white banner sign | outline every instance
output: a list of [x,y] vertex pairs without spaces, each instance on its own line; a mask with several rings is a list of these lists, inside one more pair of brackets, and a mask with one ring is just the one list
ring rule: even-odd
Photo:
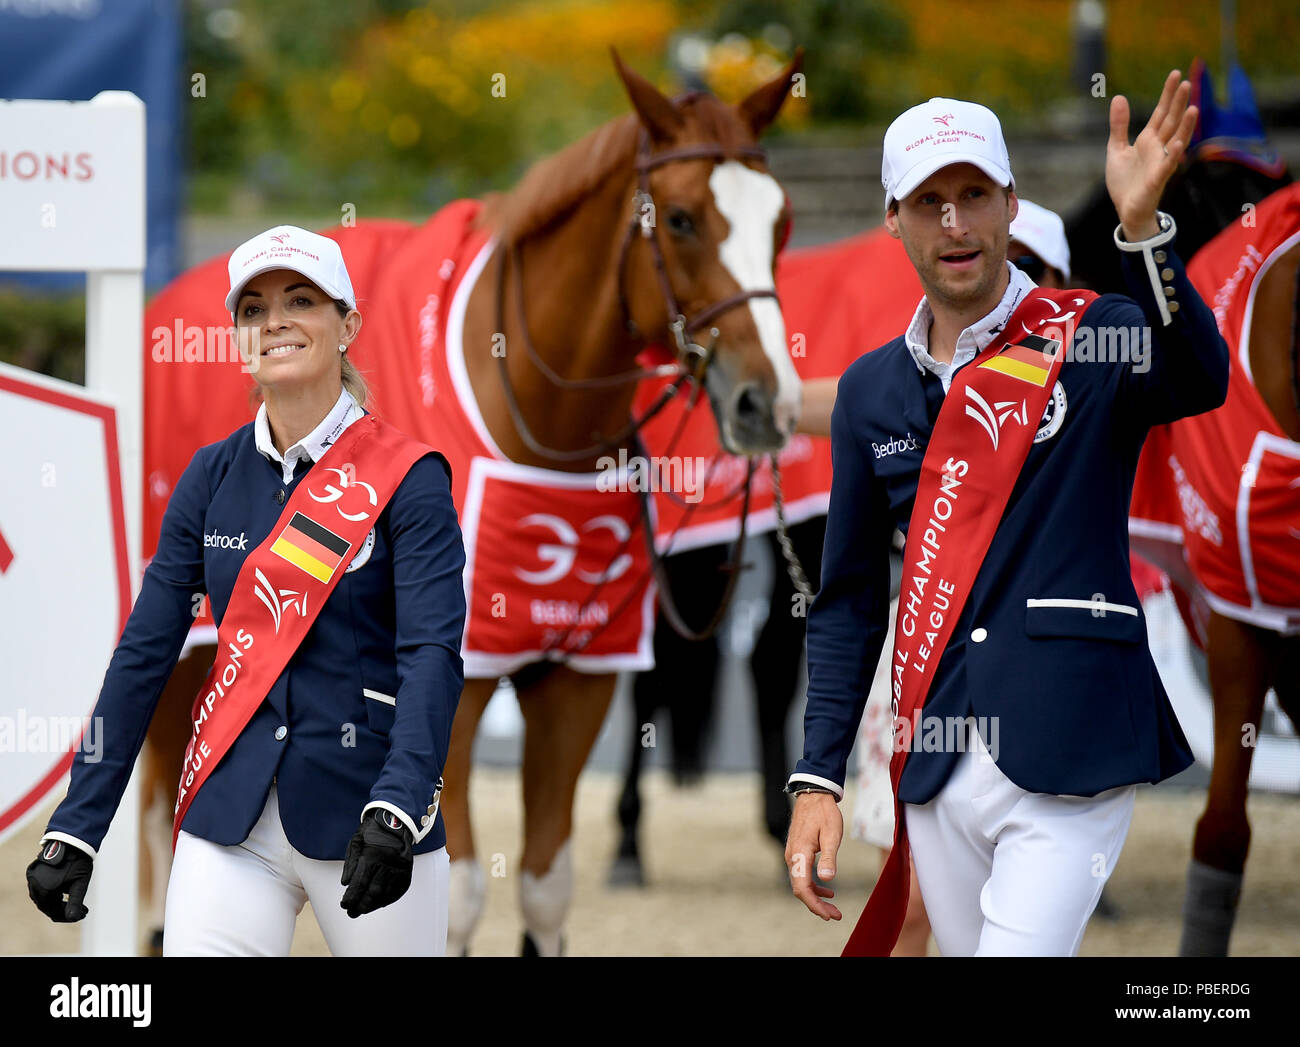
[[102,92],[89,102],[0,100],[0,262],[0,270],[136,270],[145,267],[145,111],[142,102],[129,92]]

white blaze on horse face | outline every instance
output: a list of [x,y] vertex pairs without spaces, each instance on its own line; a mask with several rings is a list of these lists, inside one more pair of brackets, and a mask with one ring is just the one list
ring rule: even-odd
[[[773,249],[775,225],[784,203],[784,193],[772,175],[756,172],[735,160],[715,165],[709,181],[716,207],[730,225],[729,235],[719,246],[719,258],[742,290],[773,290]],[[772,366],[777,384],[773,419],[781,433],[791,435],[798,420],[800,405],[800,382],[787,350],[783,316],[776,298],[755,298],[747,302],[764,352]]]

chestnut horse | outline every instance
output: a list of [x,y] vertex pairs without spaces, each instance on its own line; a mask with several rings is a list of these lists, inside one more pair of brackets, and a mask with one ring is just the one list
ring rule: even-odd
[[[708,395],[724,446],[733,454],[758,455],[781,449],[796,426],[800,394],[773,285],[775,256],[789,218],[783,190],[768,171],[757,141],[783,105],[803,56],[799,52],[788,69],[732,107],[704,93],[671,100],[613,56],[633,110],[534,166],[512,191],[487,200],[479,217],[495,244],[465,306],[462,337],[465,370],[482,424],[505,459],[523,466],[591,475],[603,455],[639,454],[631,408],[638,376],[637,357],[649,346],[676,349],[676,372],[687,389],[697,385]],[[523,914],[525,955],[558,955],[573,887],[569,843],[576,784],[605,716],[617,681],[613,671],[579,671],[561,659],[538,661],[512,674],[525,724],[522,769],[525,845],[516,872]],[[444,768],[441,804],[452,865],[448,954],[464,953],[482,910],[486,880],[475,847],[469,795],[472,741],[499,677],[466,675]],[[212,648],[198,648],[180,664],[163,696],[145,747],[150,838],[163,839],[188,728],[187,712]],[[410,379],[422,347],[402,344],[402,373],[367,372],[380,393]],[[346,236],[340,235],[355,285],[368,282],[354,267]],[[166,880],[154,868],[154,897]],[[402,426],[423,439],[417,422]],[[162,859],[168,847],[150,847]]]

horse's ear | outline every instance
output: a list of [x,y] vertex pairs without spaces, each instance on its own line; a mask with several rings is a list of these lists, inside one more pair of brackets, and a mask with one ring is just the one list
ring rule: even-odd
[[756,89],[738,105],[738,111],[757,139],[775,118],[791,89],[795,75],[799,73],[805,52],[801,46],[796,51],[790,64],[781,75]]
[[616,68],[623,82],[631,102],[642,124],[655,142],[665,142],[673,140],[684,124],[683,118],[671,101],[660,92],[646,79],[626,66],[622,61],[616,49],[612,45],[610,50]]

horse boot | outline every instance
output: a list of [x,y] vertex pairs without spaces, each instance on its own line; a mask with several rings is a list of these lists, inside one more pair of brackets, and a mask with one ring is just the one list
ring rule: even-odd
[[1192,858],[1189,863],[1186,892],[1183,909],[1183,929],[1179,952],[1180,956],[1207,956],[1226,957],[1240,896],[1243,874],[1218,869]]
[[571,903],[573,882],[570,848],[570,841],[566,840],[558,850],[548,870],[541,877],[524,870],[520,878],[520,902],[525,928],[521,956],[559,956],[563,954],[563,942],[561,931]]
[[449,868],[449,903],[447,941],[445,955],[452,956],[467,956],[469,942],[482,914],[486,890],[486,878],[482,867],[474,857],[451,860]]

